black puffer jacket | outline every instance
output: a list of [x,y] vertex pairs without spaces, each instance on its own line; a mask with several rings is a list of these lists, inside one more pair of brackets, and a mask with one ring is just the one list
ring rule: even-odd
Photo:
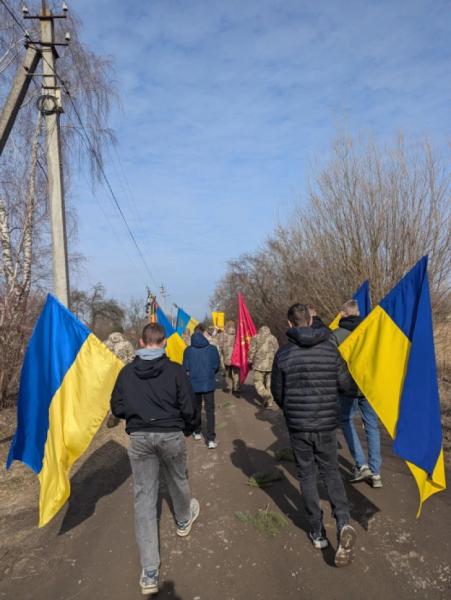
[[339,419],[338,390],[351,394],[355,389],[355,385],[335,344],[331,339],[331,331],[327,328],[298,327],[287,330],[288,343],[277,351],[272,372],[271,390],[276,402],[283,410],[288,429],[294,431],[310,431],[315,432],[332,430],[338,427]]

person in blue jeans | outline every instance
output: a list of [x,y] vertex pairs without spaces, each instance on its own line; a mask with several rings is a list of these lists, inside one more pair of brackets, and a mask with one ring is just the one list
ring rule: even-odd
[[[341,417],[341,427],[350,451],[355,462],[354,473],[351,483],[368,480],[373,488],[381,488],[383,484],[380,473],[381,465],[380,435],[377,415],[365,397],[359,392],[357,396],[340,395]],[[342,317],[339,322],[339,327],[333,332],[337,345],[341,344],[362,321],[360,315],[357,301],[353,299],[345,302],[341,310]],[[359,412],[363,421],[368,450],[368,459],[367,461],[354,423],[354,417]]]
[[183,366],[187,373],[196,396],[196,412],[194,422],[194,429],[193,436],[195,440],[202,440],[201,427],[202,403],[205,407],[207,426],[206,437],[208,449],[215,449],[217,446],[215,428],[215,408],[214,393],[216,382],[216,374],[220,367],[220,357],[217,347],[211,344],[204,334],[206,330],[202,324],[198,324],[191,339],[191,345],[185,349],[183,359]]

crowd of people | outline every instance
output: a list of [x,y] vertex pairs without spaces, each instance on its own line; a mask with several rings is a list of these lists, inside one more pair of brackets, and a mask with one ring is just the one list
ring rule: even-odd
[[[343,305],[338,328],[332,331],[323,323],[311,305],[296,303],[287,312],[287,342],[279,348],[278,340],[264,324],[251,340],[248,357],[256,393],[263,407],[269,409],[276,404],[283,412],[296,465],[303,503],[309,526],[309,536],[314,548],[324,549],[328,544],[318,492],[318,473],[326,486],[337,532],[336,567],[346,566],[353,561],[356,533],[350,522],[349,505],[342,477],[338,469],[337,429],[341,428],[355,463],[352,482],[367,481],[375,488],[382,488],[380,440],[377,417],[353,380],[337,348],[361,321],[356,300],[350,300]],[[112,395],[108,425],[113,426],[121,419],[125,419],[130,441],[128,450],[134,481],[135,526],[142,567],[140,586],[143,594],[158,593],[160,560],[158,538],[157,505],[160,473],[164,476],[173,505],[177,535],[187,537],[200,512],[200,502],[192,497],[188,479],[185,437],[191,436],[198,441],[203,440],[202,413],[204,408],[206,419],[205,440],[208,450],[215,450],[218,445],[215,428],[215,392],[220,374],[223,378],[223,391],[240,398],[240,371],[231,363],[236,334],[235,323],[230,320],[222,331],[197,325],[184,353],[182,366],[170,361],[165,353],[166,340],[164,328],[155,322],[144,327],[137,352],[120,334],[112,334],[106,343],[126,364],[119,374]],[[354,421],[355,415],[360,415],[363,421],[368,450],[368,461],[365,456]]]

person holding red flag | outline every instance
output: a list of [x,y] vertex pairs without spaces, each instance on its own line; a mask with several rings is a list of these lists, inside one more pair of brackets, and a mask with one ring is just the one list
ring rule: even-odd
[[249,372],[248,356],[249,352],[251,338],[256,335],[257,331],[242,294],[238,292],[238,324],[236,334],[235,343],[231,359],[231,364],[240,369],[240,384],[243,384]]

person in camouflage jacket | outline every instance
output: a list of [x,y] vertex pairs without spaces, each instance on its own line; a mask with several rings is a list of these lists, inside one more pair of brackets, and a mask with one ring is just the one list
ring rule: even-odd
[[274,358],[279,346],[277,339],[272,335],[268,326],[262,326],[259,330],[258,334],[251,339],[248,360],[253,371],[254,386],[257,393],[261,398],[265,407],[269,407],[273,404],[273,399],[270,388],[271,384],[271,372]]
[[[121,360],[126,364],[127,364],[133,361],[135,357],[135,351],[132,344],[128,341],[122,333],[116,332],[112,332],[104,342],[107,347]],[[118,425],[120,421],[120,419],[116,417],[110,412],[107,421],[107,427],[112,428]]]
[[233,321],[229,321],[226,326],[225,331],[221,334],[219,342],[222,361],[224,365],[225,379],[225,385],[223,389],[224,392],[229,392],[231,386],[233,395],[238,398],[240,397],[240,384],[239,377],[240,373],[238,367],[231,365],[231,359],[232,357],[236,334],[235,325]]

